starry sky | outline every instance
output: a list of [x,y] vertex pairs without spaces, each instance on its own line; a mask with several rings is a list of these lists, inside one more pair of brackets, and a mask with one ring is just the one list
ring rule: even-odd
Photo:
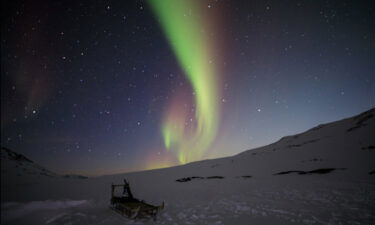
[[60,173],[74,173],[93,176],[171,166],[203,159],[230,156],[248,149],[272,143],[283,136],[295,134],[317,125],[351,116],[375,106],[375,8],[371,1],[324,1],[180,0],[166,0],[168,4],[162,4],[156,0],[102,1],[15,1],[2,2],[1,23],[1,145],[23,154],[51,170]]

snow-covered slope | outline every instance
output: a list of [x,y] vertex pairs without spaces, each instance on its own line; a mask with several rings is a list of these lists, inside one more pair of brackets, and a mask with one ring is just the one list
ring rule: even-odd
[[21,178],[27,176],[40,176],[55,177],[59,176],[56,173],[52,172],[37,164],[23,155],[15,152],[7,148],[1,147],[1,176],[3,176],[7,179],[14,179]]
[[357,116],[339,121],[318,126],[303,133],[282,138],[278,142],[259,148],[246,151],[231,157],[200,161],[177,167],[84,179],[44,179],[31,185],[7,185],[7,180],[2,177],[2,209],[2,221],[7,224],[154,224],[149,221],[132,221],[124,218],[108,209],[111,183],[122,183],[123,177],[129,181],[134,195],[153,204],[158,204],[165,200],[165,209],[160,213],[157,224],[335,224],[375,224],[375,162],[375,108]]
[[[375,170],[375,109],[372,109],[357,116],[328,124],[320,125],[305,132],[296,135],[284,137],[272,144],[255,149],[245,151],[235,156],[196,162],[181,166],[166,169],[144,172],[142,173],[158,174],[160,173],[169,178],[175,178],[175,180],[180,178],[198,176],[204,177],[215,176],[222,176],[225,178],[232,178],[244,176],[250,176],[260,178],[272,177],[276,174],[291,171],[299,171],[307,172],[320,169],[331,169],[331,173],[326,175],[335,174],[332,178],[351,180],[359,180],[372,181],[375,177],[369,176],[371,172]],[[304,175],[312,175],[315,173],[306,173]],[[287,173],[286,175],[294,175],[291,173]]]
[[2,199],[4,195],[8,196],[8,193],[4,190],[11,189],[17,186],[30,185],[34,185],[40,183],[42,183],[46,180],[50,180],[54,181],[57,179],[67,179],[65,178],[74,179],[85,179],[88,177],[77,175],[60,175],[51,171],[36,163],[31,160],[23,155],[1,146],[1,179]]
[[345,179],[374,179],[367,175],[375,169],[375,108],[357,116],[328,124],[320,125],[303,133],[291,136],[281,138],[278,142],[259,148],[246,151],[232,157],[198,162],[185,166],[191,170],[182,169],[189,172],[185,175],[198,175],[200,174],[205,176],[216,175],[238,176],[249,175],[260,177],[271,176],[276,173],[295,170],[302,171],[309,171],[322,168],[330,168],[341,169],[333,172],[340,177],[345,177]]

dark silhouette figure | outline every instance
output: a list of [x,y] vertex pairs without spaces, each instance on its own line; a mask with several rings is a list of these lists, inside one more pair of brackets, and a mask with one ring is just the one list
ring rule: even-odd
[[123,197],[125,197],[129,199],[134,199],[133,195],[131,191],[129,183],[125,180],[127,179],[124,179],[123,193]]

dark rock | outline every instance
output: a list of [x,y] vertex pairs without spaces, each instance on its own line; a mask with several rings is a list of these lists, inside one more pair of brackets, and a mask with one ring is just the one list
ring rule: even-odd
[[175,180],[178,182],[186,182],[190,181],[194,179],[205,179],[202,177],[197,176],[194,176],[190,177],[182,178]]
[[292,173],[296,173],[300,175],[313,174],[326,174],[330,173],[335,170],[345,170],[346,168],[322,168],[318,169],[309,171],[301,171],[297,170],[287,171],[283,171],[278,173],[272,174],[275,175],[283,175]]
[[375,146],[374,145],[370,145],[370,146],[360,148],[363,150],[375,150]]
[[205,177],[195,176],[191,176],[193,177],[188,177],[177,179],[176,182],[188,182],[194,179],[222,179],[225,177],[219,176],[213,176]]
[[224,179],[224,177],[220,176],[208,176],[210,177],[206,177],[206,179]]
[[337,169],[333,168],[320,168],[322,169],[318,169],[306,172],[306,174],[326,174],[331,172]]
[[4,148],[6,147],[1,147],[1,150],[4,151],[9,159],[14,160],[20,162],[28,162],[33,163],[33,161],[32,161],[23,155],[10,150],[11,149]]
[[275,175],[283,175],[293,173],[301,174],[305,174],[307,172],[301,171],[295,170],[297,171],[283,171],[278,173],[272,174]]
[[313,140],[306,141],[302,143],[298,144],[293,144],[286,146],[289,148],[298,147],[308,144],[316,142],[320,140],[321,139],[311,139]]
[[360,128],[367,125],[365,122],[372,118],[373,118],[374,115],[368,111],[363,113],[358,116],[354,117],[354,120],[357,121],[355,125],[356,126],[350,127],[352,128],[347,129],[347,132],[351,132],[352,131]]

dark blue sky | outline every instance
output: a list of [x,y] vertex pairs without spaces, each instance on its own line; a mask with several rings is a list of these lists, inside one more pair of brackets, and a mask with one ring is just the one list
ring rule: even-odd
[[[182,89],[191,92],[191,88],[176,60],[160,27],[146,1],[9,1],[2,3],[1,38],[1,145],[21,153],[52,170],[62,173],[77,173],[93,175],[144,169],[157,167],[158,163],[168,165],[163,157],[166,153],[160,129],[164,112],[176,91]],[[211,19],[217,29],[208,39],[214,43],[220,43],[220,81],[219,85],[220,117],[218,134],[205,157],[217,157],[235,154],[247,149],[271,143],[284,136],[303,131],[319,124],[350,116],[375,106],[375,8],[371,1],[252,1],[207,0],[199,2],[203,13],[213,11],[220,16]]]

